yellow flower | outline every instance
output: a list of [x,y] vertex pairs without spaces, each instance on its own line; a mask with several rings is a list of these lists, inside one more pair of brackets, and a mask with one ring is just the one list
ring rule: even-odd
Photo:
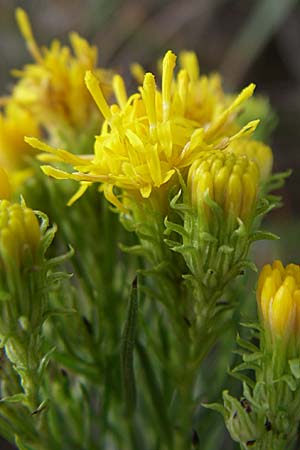
[[0,167],[0,200],[5,199],[9,199],[11,196],[11,185],[7,174],[5,170],[4,169]]
[[266,181],[272,172],[273,160],[273,154],[271,148],[263,143],[258,141],[246,139],[240,139],[232,141],[226,150],[234,153],[238,155],[246,155],[257,164],[260,172],[260,177],[262,181]]
[[35,63],[24,66],[23,70],[12,72],[20,78],[13,91],[13,96],[16,102],[25,107],[39,120],[48,131],[53,132],[64,125],[73,128],[80,128],[91,125],[91,120],[95,120],[96,108],[84,84],[84,75],[87,70],[93,70],[99,81],[105,95],[109,95],[111,91],[110,82],[111,77],[110,72],[97,68],[97,48],[89,45],[87,41],[74,32],[70,34],[71,48],[61,45],[59,41],[54,40],[49,48],[44,47],[39,48],[34,38],[29,20],[24,10],[17,8],[16,13],[17,21]]
[[[210,123],[197,122],[194,117],[188,117],[187,100],[191,82],[187,69],[182,69],[175,80],[174,75],[176,56],[169,50],[165,56],[163,62],[161,91],[156,87],[154,74],[146,73],[139,91],[128,97],[123,79],[117,74],[113,80],[113,87],[117,103],[109,106],[96,76],[91,72],[86,73],[86,84],[105,120],[100,135],[96,137],[94,155],[87,157],[77,157],[63,150],[51,148],[35,139],[27,139],[27,142],[39,149],[53,154],[57,160],[71,164],[77,170],[71,174],[48,166],[44,167],[45,173],[56,178],[69,178],[84,182],[77,196],[83,193],[90,182],[103,182],[102,188],[107,199],[121,209],[122,205],[113,188],[121,188],[128,196],[132,192],[139,192],[142,198],[148,198],[154,190],[167,183],[178,170],[184,172],[203,150],[224,148],[235,139],[248,135],[256,128],[258,121],[251,122],[240,130],[232,132],[232,121],[241,104],[252,95],[254,88],[253,83],[244,89],[228,107],[223,105],[212,115]],[[199,109],[206,108],[199,102]]]
[[27,157],[33,153],[32,149],[28,144],[24,142],[24,136],[29,134],[33,136],[39,137],[41,134],[36,120],[28,111],[18,106],[15,102],[10,99],[6,105],[2,114],[0,112],[0,164],[8,170],[15,170],[23,167]]
[[[229,98],[225,94],[222,88],[220,75],[216,73],[209,76],[201,75],[198,61],[195,52],[186,51],[179,54],[179,58],[181,70],[178,76],[176,89],[179,89],[179,83],[187,83],[186,89],[185,108],[185,116],[194,120],[201,126],[205,127],[210,125],[229,104]],[[233,132],[238,129],[234,121],[236,115],[233,114],[223,123],[221,133]],[[183,80],[188,78],[188,82]]]
[[259,173],[256,163],[252,161],[245,155],[236,155],[232,153],[216,151],[206,153],[192,164],[189,170],[187,187],[190,194],[192,206],[196,207],[201,215],[204,212],[209,221],[211,217],[211,211],[206,200],[206,195],[221,207],[226,217],[232,217],[247,221],[253,213],[254,207],[256,202],[259,178]]
[[266,326],[271,332],[273,336],[288,337],[295,333],[300,337],[300,265],[290,264],[284,267],[280,261],[276,261],[271,265],[267,265],[263,267],[259,277],[257,291],[257,299],[261,317]]
[[23,266],[29,256],[33,261],[36,257],[40,242],[41,234],[38,219],[32,210],[24,205],[10,202],[6,200],[0,200],[0,257],[2,262],[19,266]]

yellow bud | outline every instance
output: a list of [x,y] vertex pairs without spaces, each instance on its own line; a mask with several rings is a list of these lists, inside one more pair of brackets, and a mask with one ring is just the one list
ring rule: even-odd
[[257,300],[260,298],[262,290],[264,285],[265,279],[271,275],[272,271],[272,269],[270,265],[268,264],[264,266],[262,270],[258,281],[257,290]]
[[262,288],[260,302],[261,311],[263,316],[266,320],[269,319],[270,307],[270,305],[272,305],[273,300],[276,293],[276,286],[272,277],[268,277],[265,282]]
[[252,215],[256,200],[258,185],[258,170],[253,162],[249,160],[246,156],[239,156],[221,151],[209,151],[203,153],[190,167],[188,175],[188,187],[192,205],[198,208],[203,208],[207,211],[207,206],[203,206],[205,202],[204,198],[207,191],[210,198],[222,208],[226,217],[231,216],[247,221]]
[[264,181],[271,175],[273,163],[273,156],[271,148],[263,143],[258,141],[246,139],[237,139],[232,141],[226,150],[230,152],[234,153],[238,155],[244,155],[248,156],[248,158],[256,163],[259,169],[260,175],[261,180]]
[[261,314],[261,318],[266,328],[270,330],[273,337],[279,336],[286,339],[295,334],[298,339],[300,338],[300,266],[293,264],[284,267],[280,261],[275,261],[272,266],[268,265],[264,266],[259,277],[257,291],[257,300]]
[[273,333],[277,335],[284,336],[289,334],[294,325],[295,317],[295,306],[293,298],[288,287],[283,284],[276,293],[273,300],[271,309],[270,320],[271,328]]
[[32,210],[23,205],[10,203],[6,200],[0,200],[0,257],[2,261],[16,264],[20,266],[25,262],[26,255],[29,253],[34,261],[35,260],[41,237],[40,229],[38,219]]

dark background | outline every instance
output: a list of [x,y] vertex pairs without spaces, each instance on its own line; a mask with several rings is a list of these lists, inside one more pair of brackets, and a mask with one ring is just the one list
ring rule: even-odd
[[[29,13],[38,43],[47,45],[55,37],[66,43],[69,31],[76,30],[99,48],[99,65],[112,67],[120,71],[126,78],[130,62],[137,61],[147,68],[155,70],[155,62],[169,48],[176,52],[185,49],[195,50],[199,58],[202,72],[219,70],[223,76],[225,89],[236,90],[252,81],[257,84],[257,93],[267,95],[278,117],[278,124],[271,141],[274,152],[275,169],[280,172],[292,167],[293,173],[282,192],[285,206],[271,214],[265,227],[279,234],[281,238],[280,242],[260,244],[257,253],[260,266],[265,262],[279,256],[286,262],[300,263],[300,203],[300,148],[300,6],[297,0],[108,0],[44,0],[22,1],[0,0],[0,94],[8,93],[12,82],[9,72],[12,68],[18,68],[31,60],[15,23],[14,8],[21,5]],[[9,448],[0,443],[2,450]]]

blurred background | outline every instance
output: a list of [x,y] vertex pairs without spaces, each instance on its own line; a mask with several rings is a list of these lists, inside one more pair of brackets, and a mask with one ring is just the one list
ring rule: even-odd
[[[203,73],[219,70],[223,77],[225,89],[235,91],[253,81],[257,84],[256,93],[267,96],[277,117],[277,126],[271,137],[271,145],[274,151],[275,171],[284,171],[292,167],[293,172],[281,192],[285,205],[270,215],[264,227],[280,235],[280,241],[273,243],[261,243],[256,249],[259,265],[276,257],[281,257],[284,262],[300,262],[300,148],[300,2],[296,0],[88,0],[34,0],[28,1],[0,0],[0,94],[9,93],[11,81],[10,70],[21,66],[31,60],[15,23],[14,8],[20,5],[28,11],[38,43],[47,45],[55,37],[64,42],[68,42],[68,32],[75,30],[99,47],[99,65],[116,68],[130,81],[129,64],[137,60],[147,69],[156,70],[156,62],[167,49],[172,49],[175,53],[183,49],[191,49],[197,53]],[[0,444],[3,449],[10,448]]]

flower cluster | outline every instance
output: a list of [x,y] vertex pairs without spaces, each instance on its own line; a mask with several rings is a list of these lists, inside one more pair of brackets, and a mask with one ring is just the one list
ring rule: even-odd
[[[109,105],[94,73],[86,72],[86,84],[105,120],[100,134],[96,138],[93,156],[75,157],[70,153],[50,147],[36,139],[29,138],[25,140],[38,149],[51,153],[54,159],[65,162],[74,167],[76,171],[71,173],[48,166],[43,167],[45,173],[56,178],[69,178],[83,182],[78,195],[83,193],[89,183],[100,182],[106,198],[117,207],[124,211],[123,197],[138,196],[147,199],[163,185],[176,183],[175,178],[178,170],[185,179],[189,167],[206,151],[213,150],[234,152],[240,142],[243,150],[239,152],[259,161],[263,159],[268,168],[264,168],[264,175],[270,170],[272,154],[268,147],[261,149],[262,144],[254,141],[251,146],[247,146],[245,141],[258,125],[258,120],[251,121],[241,129],[235,119],[240,107],[253,93],[254,85],[249,85],[233,100],[224,94],[220,87],[219,78],[200,76],[194,53],[184,53],[181,58],[181,70],[174,76],[176,56],[169,50],[163,60],[161,90],[157,87],[154,75],[150,73],[145,73],[140,91],[128,96],[123,79],[117,74],[112,81],[117,104]],[[121,201],[116,189],[121,189]]]
[[51,134],[59,127],[81,128],[89,125],[95,111],[95,107],[84,86],[84,75],[87,70],[93,70],[105,94],[109,95],[111,91],[110,84],[111,73],[97,67],[97,47],[90,46],[87,41],[74,32],[70,34],[71,47],[63,46],[57,40],[53,41],[49,48],[39,48],[34,38],[28,18],[25,12],[19,8],[16,13],[18,23],[29,50],[34,60],[34,64],[28,64],[21,70],[14,70],[14,75],[19,79],[14,88],[12,95],[17,104],[29,111]]
[[[0,342],[5,349],[6,364],[16,372],[16,386],[0,404],[20,402],[20,418],[27,417],[34,436],[22,436],[22,428],[14,428],[14,409],[0,409],[0,434],[3,419],[12,425],[9,438],[21,448],[102,448],[136,447],[136,438],[143,435],[144,420],[150,418],[147,402],[152,400],[159,431],[150,436],[149,447],[174,449],[191,448],[197,440],[192,430],[196,421],[195,406],[201,403],[203,391],[199,391],[200,364],[226,329],[240,326],[233,313],[241,294],[234,288],[247,269],[255,266],[248,258],[250,245],[256,240],[275,238],[271,234],[258,229],[263,216],[276,205],[277,198],[267,194],[283,177],[272,177],[273,156],[271,148],[259,140],[253,95],[255,85],[251,84],[231,96],[223,91],[220,74],[202,75],[195,53],[184,51],[177,56],[168,50],[160,62],[157,76],[136,64],[131,67],[138,85],[130,92],[122,75],[97,66],[97,49],[76,33],[70,33],[70,47],[53,40],[48,48],[37,45],[26,12],[17,8],[17,22],[34,62],[14,72],[16,81],[9,96],[1,100],[0,129]],[[257,443],[259,450],[282,450],[282,443],[293,442],[300,417],[291,420],[290,405],[296,411],[300,402],[300,266],[291,264],[284,268],[278,260],[265,266],[259,278],[257,295],[260,323],[248,326],[256,337],[255,343],[241,339],[243,363],[234,371],[254,371],[253,377],[243,376],[245,400],[252,406],[246,411],[243,402],[224,393],[224,406],[212,406],[222,412],[231,435],[245,449]],[[66,271],[53,272],[53,266],[65,263],[66,256],[47,259],[46,252],[55,235],[56,227],[49,229],[47,216],[26,206],[25,200],[15,204],[12,193],[19,184],[28,205],[47,209],[47,214],[59,225],[60,233],[55,242],[59,249],[70,242],[77,252],[70,264],[76,276],[73,286]],[[132,285],[127,316],[120,341],[126,295],[125,281],[138,269],[139,275]],[[116,250],[115,238],[135,244],[121,249],[139,257],[130,259]],[[92,184],[106,197],[99,205],[97,189],[91,189],[71,210],[64,207],[80,198]],[[145,378],[136,390],[135,353]],[[53,178],[71,180],[63,185],[34,172],[40,163],[45,174]],[[104,440],[94,442],[96,420],[101,424]],[[130,421],[120,411],[120,384]],[[132,241],[121,226],[136,233]],[[136,407],[142,411],[140,422],[135,420]],[[60,289],[52,290],[62,279],[67,283]],[[29,176],[33,178],[24,187],[20,182]],[[270,434],[264,425],[270,423],[275,431]],[[267,115],[268,109],[264,102],[259,106]],[[111,204],[120,215],[111,214]],[[276,417],[277,405],[283,413]],[[35,159],[33,147],[40,152]],[[49,412],[44,405],[49,398]]]
[[34,62],[26,65],[21,69],[12,70],[17,80],[9,96],[1,98],[0,123],[0,164],[8,171],[12,186],[12,191],[20,191],[23,182],[34,175],[31,158],[33,153],[31,146],[24,142],[24,135],[34,136],[38,138],[46,135],[48,140],[56,144],[74,139],[79,142],[79,135],[88,138],[99,128],[100,115],[84,84],[84,75],[87,70],[92,70],[101,86],[105,96],[109,97],[112,91],[111,84],[111,71],[97,67],[97,49],[76,33],[70,33],[70,39],[71,47],[63,46],[58,40],[54,40],[49,47],[39,47],[34,38],[29,20],[24,10],[17,8],[16,15],[18,24]]

